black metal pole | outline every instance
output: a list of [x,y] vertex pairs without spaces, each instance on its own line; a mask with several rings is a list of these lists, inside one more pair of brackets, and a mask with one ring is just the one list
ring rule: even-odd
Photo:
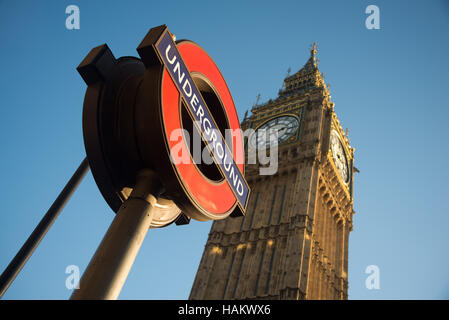
[[89,169],[87,156],[82,162],[71,178],[37,226],[10,263],[0,277],[0,299],[14,280],[25,264],[31,256],[38,245],[52,225],[86,174]]

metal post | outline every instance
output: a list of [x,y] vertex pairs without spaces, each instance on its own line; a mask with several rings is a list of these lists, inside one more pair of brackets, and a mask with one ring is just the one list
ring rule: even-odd
[[0,277],[0,298],[2,297],[30,257],[43,238],[51,227],[58,216],[86,174],[89,169],[87,156],[83,161],[54,202],[45,215],[10,263]]
[[149,170],[144,170],[138,173],[136,185],[128,199],[122,204],[107,232],[85,271],[81,279],[79,289],[75,289],[70,299],[78,300],[83,299],[117,299],[148,230],[150,226],[156,207],[157,197],[162,190],[162,186],[154,172]]

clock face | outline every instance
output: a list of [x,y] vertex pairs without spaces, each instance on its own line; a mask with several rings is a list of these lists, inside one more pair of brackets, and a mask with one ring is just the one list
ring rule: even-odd
[[348,162],[345,151],[343,145],[337,132],[333,130],[330,137],[330,147],[332,152],[333,160],[344,182],[348,184],[349,178]]
[[293,116],[285,115],[270,120],[258,128],[249,138],[249,143],[252,148],[267,148],[273,143],[277,141],[278,145],[279,144],[285,141],[296,133],[299,127],[299,121],[297,117]]

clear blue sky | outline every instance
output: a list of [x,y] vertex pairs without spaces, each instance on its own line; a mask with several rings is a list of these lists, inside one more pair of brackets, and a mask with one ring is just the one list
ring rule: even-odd
[[[0,200],[0,271],[4,269],[44,214],[85,155],[81,123],[82,105],[86,86],[75,69],[92,47],[106,42],[116,56],[137,55],[135,49],[151,27],[166,23],[178,39],[188,38],[202,45],[214,59],[228,83],[240,116],[254,103],[257,94],[261,92],[263,101],[275,97],[289,66],[295,72],[306,62],[311,44],[316,40],[319,46],[320,69],[331,86],[332,99],[343,127],[349,128],[351,142],[355,149],[355,165],[361,172],[355,176],[354,229],[350,237],[349,272],[349,298],[354,299],[432,299],[449,298],[449,205],[448,136],[449,104],[447,94],[449,87],[449,3],[443,0],[421,1],[260,1],[0,1],[0,91],[1,95],[0,118]],[[71,293],[65,286],[66,266],[76,264],[83,272],[114,216],[102,197],[89,173],[55,224],[4,297],[8,299],[67,299]],[[120,299],[184,299],[188,296],[212,222],[193,222],[187,226],[150,230],[121,293]],[[81,30],[67,30],[65,9],[68,4],[77,4],[81,12]],[[380,267],[380,290],[366,290],[364,268],[373,264]],[[370,3],[380,7],[380,30],[367,30],[365,9]]]

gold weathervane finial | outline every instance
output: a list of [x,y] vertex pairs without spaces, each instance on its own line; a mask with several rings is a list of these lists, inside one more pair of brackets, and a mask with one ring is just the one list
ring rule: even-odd
[[319,63],[319,59],[317,58],[316,57],[317,52],[318,48],[318,44],[317,46],[316,42],[313,42],[313,45],[311,46],[310,53],[311,54],[310,58],[314,66],[317,67],[318,63]]
[[313,44],[310,51],[312,56],[315,56],[317,52],[318,46],[317,47],[316,42],[313,42]]
[[253,106],[254,107],[256,107],[258,104],[261,96],[260,93],[256,96],[256,100]]

